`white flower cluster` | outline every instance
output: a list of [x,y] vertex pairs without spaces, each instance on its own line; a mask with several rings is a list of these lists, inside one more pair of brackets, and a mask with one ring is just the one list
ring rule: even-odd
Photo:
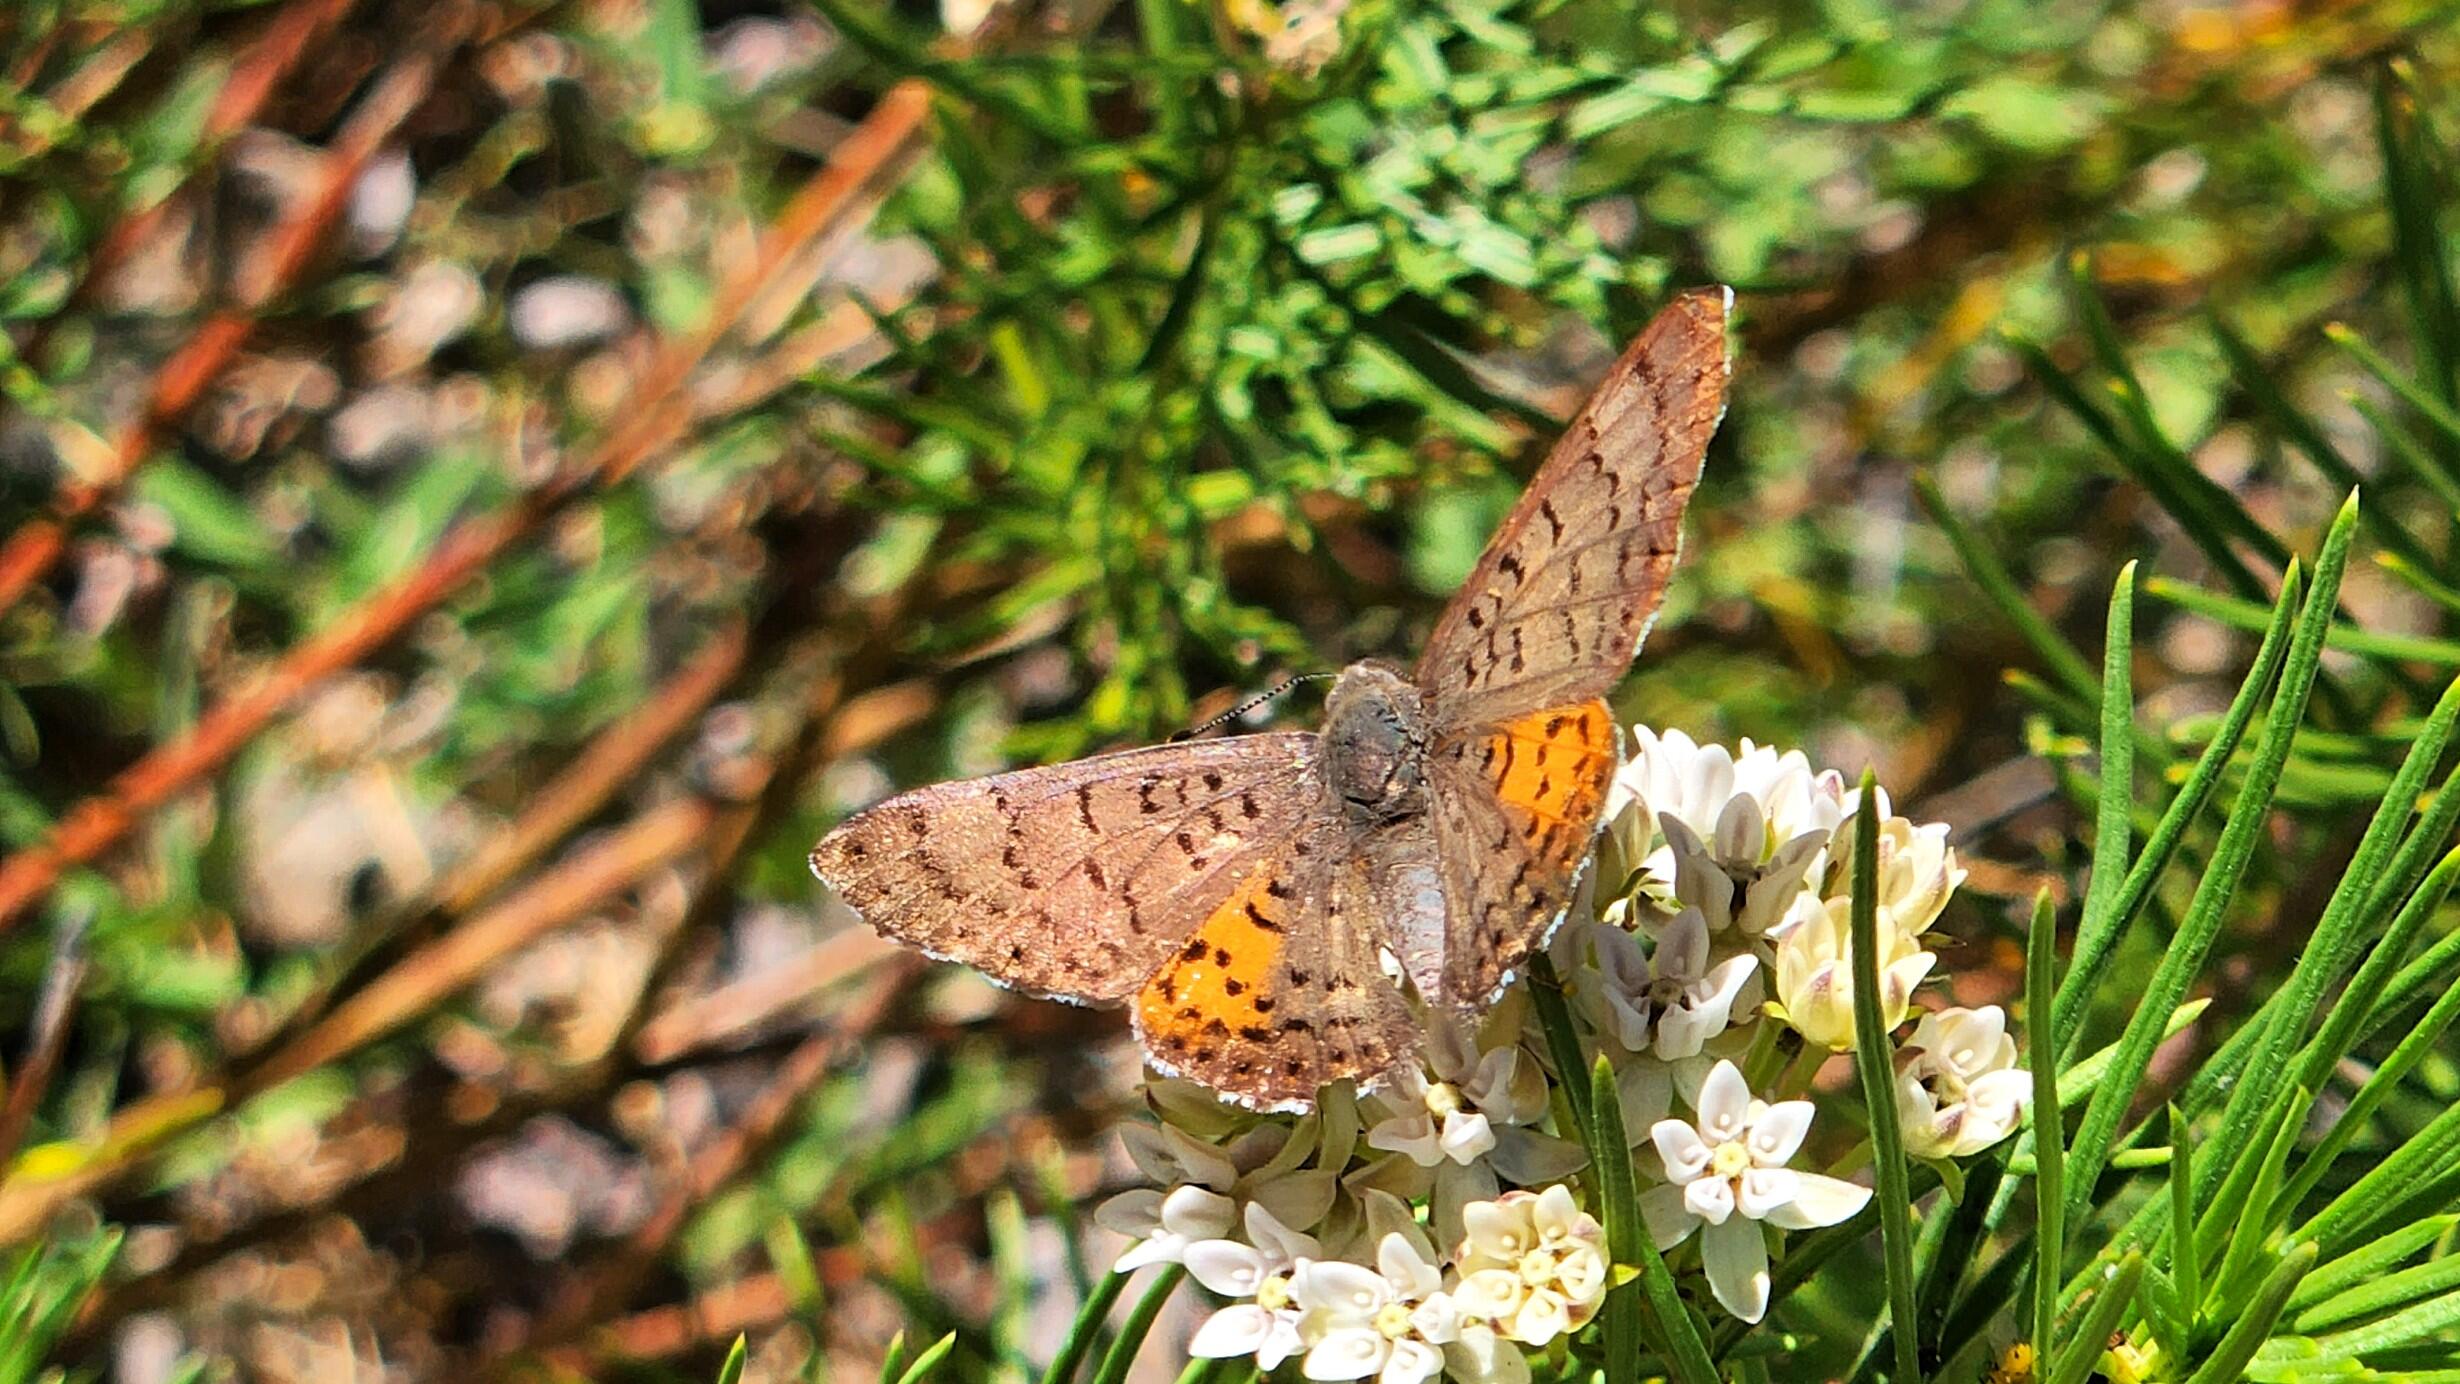
[[[1507,995],[1479,1031],[1430,1015],[1422,1067],[1395,1074],[1367,1096],[1332,1087],[1308,1116],[1258,1116],[1224,1106],[1187,1083],[1155,1078],[1147,1088],[1161,1125],[1127,1132],[1128,1151],[1154,1185],[1113,1198],[1098,1219],[1135,1239],[1117,1268],[1173,1261],[1223,1300],[1190,1344],[1199,1357],[1252,1357],[1264,1369],[1295,1359],[1304,1378],[1422,1384],[1440,1374],[1475,1384],[1528,1379],[1527,1353],[1576,1335],[1597,1311],[1621,1252],[1603,1242],[1586,1148],[1552,1088],[1587,1073],[1559,1072],[1526,989]],[[1602,1054],[1614,1068],[1646,1228],[1677,1274],[1699,1273],[1726,1312],[1755,1323],[1769,1310],[1771,1233],[1837,1224],[1860,1212],[1871,1193],[1833,1172],[1795,1166],[1815,1144],[1810,1087],[1824,1059],[1854,1047],[1850,917],[1855,817],[1866,806],[1835,772],[1814,772],[1803,755],[1743,743],[1740,753],[1642,729],[1614,785],[1596,865],[1572,914],[1547,949],[1589,1061]],[[1881,1010],[1892,1032],[1916,1020],[1893,1058],[1905,1141],[1917,1158],[1964,1158],[2006,1138],[2021,1122],[2032,1092],[1999,1009],[1915,1011],[1915,991],[1938,964],[1925,939],[1964,876],[1942,825],[1915,825],[1877,795]]]
[[[1833,771],[1814,771],[1804,756],[1743,742],[1740,752],[1638,728],[1634,752],[1617,777],[1599,868],[1604,891],[1595,922],[1567,927],[1553,946],[1554,961],[1615,1060],[1630,1134],[1649,1139],[1664,1179],[1641,1199],[1653,1240],[1668,1251],[1700,1232],[1701,1265],[1718,1302],[1738,1317],[1756,1322],[1768,1306],[1767,1226],[1794,1230],[1834,1224],[1860,1211],[1870,1194],[1847,1181],[1787,1167],[1804,1144],[1814,1107],[1803,1096],[1822,1056],[1853,1050],[1852,860],[1861,795]],[[1999,1009],[1927,1012],[1897,1055],[1897,1097],[1910,1153],[1925,1158],[1965,1157],[2001,1141],[2020,1125],[2031,1091]],[[1876,793],[1880,1011],[1891,1033],[1913,1016],[1915,992],[1938,963],[1925,938],[1964,876],[1943,824],[1918,824],[1890,813],[1885,793]]]
[[1447,1370],[1457,1380],[1513,1384],[1530,1378],[1522,1347],[1542,1347],[1584,1325],[1594,1314],[1609,1278],[1601,1227],[1560,1183],[1538,1194],[1518,1190],[1464,1207],[1467,1234],[1449,1255],[1448,1276],[1415,1224],[1384,1232],[1375,1246],[1375,1267],[1325,1257],[1316,1239],[1289,1231],[1256,1206],[1249,1207],[1246,1241],[1219,1239],[1191,1243],[1183,1255],[1191,1277],[1231,1302],[1208,1317],[1191,1340],[1190,1354],[1203,1359],[1253,1356],[1262,1369],[1298,1356],[1303,1377],[1323,1382],[1376,1378],[1380,1384],[1419,1384]]

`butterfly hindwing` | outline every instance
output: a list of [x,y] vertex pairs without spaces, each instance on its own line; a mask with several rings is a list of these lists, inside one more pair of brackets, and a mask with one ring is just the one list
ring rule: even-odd
[[1159,746],[915,790],[878,804],[837,827],[811,852],[812,869],[880,932],[942,958],[966,962],[1006,985],[1040,995],[1101,1004],[1130,997],[1261,863],[1281,858],[1295,839],[1320,829],[1323,796],[1314,734],[1274,733]]
[[1382,971],[1378,950],[1385,930],[1367,886],[1369,866],[1328,814],[1322,830],[1294,838],[1281,853],[1260,863],[1153,974],[1130,1007],[1138,1037],[1157,1068],[1202,1082],[1258,1109],[1300,1109],[1310,1105],[1319,1087],[1342,1078],[1371,1082],[1417,1050],[1418,1031],[1399,988]]
[[1660,314],[1626,351],[1549,455],[1433,631],[1416,674],[1438,726],[1494,721],[1601,696],[1623,676],[1653,616],[1680,546],[1680,523],[1723,408],[1728,367],[1725,337],[1728,295],[1719,290],[1686,293]]

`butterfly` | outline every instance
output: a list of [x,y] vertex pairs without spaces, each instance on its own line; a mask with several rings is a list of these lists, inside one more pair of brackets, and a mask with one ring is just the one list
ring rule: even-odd
[[1345,668],[1328,694],[1322,729],[1179,742],[919,789],[887,800],[839,824],[810,853],[814,872],[883,934],[1037,996],[1126,1008],[1151,1066],[1201,1083],[1251,1109],[1306,1110],[1322,1085],[1347,1077],[1367,1086],[1415,1057],[1423,1038],[1403,985],[1428,1007],[1474,1017],[1493,1004],[1562,920],[1590,851],[1617,764],[1617,730],[1603,695],[1623,676],[1651,622],[1679,551],[1681,521],[1725,401],[1730,290],[1680,294],[1627,348],[1540,468],[1433,629],[1414,671],[1372,660]]

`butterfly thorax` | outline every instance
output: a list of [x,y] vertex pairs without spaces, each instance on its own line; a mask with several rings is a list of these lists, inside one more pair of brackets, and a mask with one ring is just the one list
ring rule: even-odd
[[1365,660],[1344,670],[1328,697],[1322,739],[1326,784],[1354,818],[1367,825],[1422,815],[1427,805],[1424,754],[1428,737],[1422,692],[1406,674],[1387,664]]

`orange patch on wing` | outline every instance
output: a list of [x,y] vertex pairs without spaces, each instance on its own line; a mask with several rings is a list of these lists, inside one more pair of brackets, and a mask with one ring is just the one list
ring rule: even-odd
[[1268,1041],[1277,1030],[1276,999],[1266,988],[1282,954],[1285,932],[1295,914],[1294,899],[1286,882],[1269,865],[1252,872],[1142,988],[1135,1001],[1138,1026],[1156,1056],[1175,1065],[1210,1063],[1233,1039],[1252,1045]]
[[1501,801],[1529,815],[1525,835],[1533,842],[1555,828],[1576,827],[1584,834],[1595,822],[1614,771],[1614,728],[1610,711],[1602,701],[1591,701],[1550,708],[1498,725],[1480,752]]

